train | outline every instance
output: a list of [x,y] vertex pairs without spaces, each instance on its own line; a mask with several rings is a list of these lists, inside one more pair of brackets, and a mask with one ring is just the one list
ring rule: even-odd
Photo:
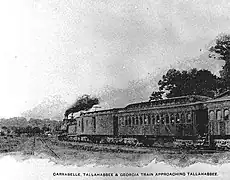
[[64,134],[60,135],[59,139],[64,140],[84,142],[95,143],[104,143],[121,144],[137,146],[161,147],[198,148],[207,148],[230,149],[230,118],[229,114],[230,106],[230,91],[227,91],[213,98],[197,95],[190,95],[158,100],[152,100],[144,102],[130,104],[123,108],[116,108],[86,112],[82,112],[78,117],[65,117],[63,120],[64,129],[66,130]]

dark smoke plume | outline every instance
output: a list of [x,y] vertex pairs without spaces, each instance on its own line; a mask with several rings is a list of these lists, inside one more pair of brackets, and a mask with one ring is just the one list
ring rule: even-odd
[[65,113],[65,117],[67,117],[69,114],[74,113],[81,111],[86,111],[90,109],[95,105],[99,104],[99,99],[94,97],[90,97],[90,95],[83,95],[82,97],[78,98],[74,104],[68,109],[67,109]]

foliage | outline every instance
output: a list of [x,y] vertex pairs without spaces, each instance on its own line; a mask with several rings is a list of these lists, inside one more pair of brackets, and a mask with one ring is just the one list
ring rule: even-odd
[[40,134],[41,133],[41,129],[38,127],[34,127],[32,130],[33,134]]
[[31,134],[33,132],[33,128],[32,127],[28,125],[25,129],[25,133]]
[[214,45],[209,48],[210,53],[209,57],[211,58],[211,57],[219,59],[226,61],[230,61],[230,35],[226,34],[222,34],[218,36],[217,37]]
[[153,91],[150,97],[150,100],[159,100],[163,99],[162,96],[164,93],[165,92],[159,91]]
[[43,125],[42,130],[43,133],[47,131],[50,131],[50,128],[46,126],[44,126]]
[[216,58],[220,60],[224,60],[225,62],[225,63],[222,70],[221,69],[220,73],[222,80],[222,89],[223,87],[225,91],[226,90],[230,88],[230,35],[228,34],[222,34],[217,37],[214,45],[209,48],[210,53],[208,57],[217,59]]
[[158,83],[159,87],[159,92],[154,91],[152,95],[155,95],[158,99],[162,98],[162,92],[165,92],[167,98],[182,96],[189,95],[200,95],[212,97],[216,94],[221,87],[220,78],[219,78],[211,73],[210,71],[202,69],[203,70],[198,70],[195,68],[188,71],[181,71],[174,69],[169,69],[167,72]]

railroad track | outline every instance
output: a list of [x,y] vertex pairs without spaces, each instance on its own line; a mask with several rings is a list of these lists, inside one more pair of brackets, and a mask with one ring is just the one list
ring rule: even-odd
[[222,153],[227,151],[214,150],[206,149],[186,149],[170,147],[139,147],[123,145],[107,144],[88,143],[84,142],[70,142],[65,141],[65,142],[52,139],[46,139],[42,137],[36,137],[34,136],[27,141],[24,146],[24,154],[33,155],[37,154],[42,153],[48,154],[56,159],[61,159],[61,156],[56,153],[52,146],[57,146],[61,147],[66,150],[70,149],[86,151],[99,152],[121,153],[128,153],[147,154],[151,154],[155,152],[159,152],[163,154],[172,154],[170,155],[177,154],[203,154]]
[[183,153],[190,154],[195,154],[222,153],[227,151],[220,150],[202,149],[195,149],[170,147],[161,147],[157,146],[147,147],[139,147],[123,145],[107,144],[102,144],[92,143],[82,142],[60,141],[61,144],[61,142],[70,146],[70,148],[85,150],[90,151],[106,151],[115,152],[134,153],[151,153],[155,151],[171,154],[185,154]]
[[50,153],[51,155],[58,159],[60,159],[60,156],[56,153],[55,152],[47,143],[46,140],[39,137],[38,140],[40,140],[40,141]]
[[60,159],[60,157],[46,141],[46,140],[41,137],[35,136],[34,136],[30,138],[25,142],[24,143],[21,147],[21,151],[22,150],[24,155],[35,155],[37,153],[45,152],[45,153],[50,155],[56,158],[56,159]]

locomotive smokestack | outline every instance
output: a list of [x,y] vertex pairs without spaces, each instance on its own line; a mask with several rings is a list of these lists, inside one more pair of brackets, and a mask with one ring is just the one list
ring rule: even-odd
[[69,114],[74,113],[81,111],[86,111],[90,109],[95,105],[99,104],[99,102],[98,98],[94,97],[90,97],[90,95],[83,95],[82,97],[78,98],[74,104],[68,109],[66,110],[64,115],[66,116],[64,117],[68,117]]

